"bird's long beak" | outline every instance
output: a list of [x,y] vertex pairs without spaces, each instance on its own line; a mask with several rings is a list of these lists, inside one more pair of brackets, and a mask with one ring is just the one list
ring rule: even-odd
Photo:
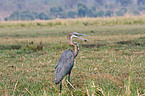
[[[81,37],[74,35],[74,37],[79,38],[85,41],[86,42],[88,40]],[[85,34],[81,34],[81,36],[87,36]]]
[[76,33],[77,36],[89,36],[85,34],[84,34]]

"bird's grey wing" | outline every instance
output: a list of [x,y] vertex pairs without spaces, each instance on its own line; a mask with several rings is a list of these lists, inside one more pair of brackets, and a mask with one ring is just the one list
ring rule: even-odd
[[58,83],[62,80],[64,76],[70,73],[74,63],[73,55],[72,51],[68,50],[66,50],[61,56],[59,59],[57,64],[55,68],[55,82]]
[[55,65],[55,70],[59,64],[60,66],[63,61],[63,63],[66,62],[67,63],[72,60],[73,56],[73,54],[71,50],[66,50],[66,51],[62,53],[61,57],[60,57],[56,66]]

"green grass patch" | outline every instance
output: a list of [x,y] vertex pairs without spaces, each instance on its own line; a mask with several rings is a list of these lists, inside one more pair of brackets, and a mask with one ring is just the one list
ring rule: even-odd
[[[21,95],[34,95],[36,96],[59,95],[59,85],[55,85],[54,80],[54,76],[55,66],[59,58],[63,52],[67,49],[73,50],[73,47],[68,44],[66,35],[67,36],[68,32],[77,31],[77,32],[86,34],[91,36],[83,37],[89,40],[86,43],[78,39],[72,39],[79,44],[80,50],[79,54],[75,60],[75,64],[71,76],[71,83],[74,88],[67,88],[67,77],[64,78],[63,83],[62,96],[72,95],[77,96],[89,96],[93,95],[98,96],[110,95],[111,96],[124,95],[126,96],[141,95],[145,94],[145,81],[144,83],[145,72],[144,68],[145,62],[145,29],[144,25],[134,25],[134,21],[129,25],[125,25],[113,23],[115,25],[110,25],[100,26],[93,25],[91,26],[89,21],[84,21],[89,23],[84,25],[68,26],[68,24],[61,21],[56,21],[55,25],[50,23],[51,28],[42,24],[49,23],[40,21],[40,23],[31,22],[26,22],[21,28],[17,25],[14,27],[6,27],[5,23],[0,23],[5,25],[5,27],[1,27],[0,32],[0,95],[12,95],[16,96]],[[78,23],[83,21],[79,20],[66,21],[70,24],[75,24],[74,22]],[[31,23],[31,27],[28,27],[27,23]],[[102,20],[110,20],[109,19],[100,19],[104,22],[108,22]],[[14,24],[12,21],[9,26]],[[140,17],[136,22],[140,21]],[[125,22],[124,20],[119,22]]]

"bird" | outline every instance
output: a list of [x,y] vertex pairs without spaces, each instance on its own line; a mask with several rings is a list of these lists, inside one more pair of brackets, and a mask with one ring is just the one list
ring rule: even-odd
[[89,36],[85,34],[81,34],[76,32],[69,32],[68,36],[67,34],[68,43],[73,46],[74,46],[74,52],[72,52],[72,51],[68,49],[63,52],[58,61],[55,67],[55,84],[59,84],[60,82],[60,89],[59,93],[61,93],[62,85],[62,80],[67,74],[68,76],[68,87],[70,87],[69,81],[70,83],[70,77],[71,71],[74,65],[74,60],[77,56],[79,52],[79,47],[77,43],[76,42],[72,42],[72,39],[75,38],[79,38],[85,41],[85,42],[88,40],[78,36]]

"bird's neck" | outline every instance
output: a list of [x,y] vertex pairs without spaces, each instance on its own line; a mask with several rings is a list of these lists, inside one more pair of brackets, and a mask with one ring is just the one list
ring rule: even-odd
[[74,52],[74,58],[76,58],[79,52],[79,47],[77,43],[73,42],[73,46],[75,47]]
[[79,47],[77,43],[76,42],[72,42],[72,37],[68,35],[68,38],[67,36],[69,44],[74,46],[75,47],[74,52],[74,58],[76,58],[79,52]]

